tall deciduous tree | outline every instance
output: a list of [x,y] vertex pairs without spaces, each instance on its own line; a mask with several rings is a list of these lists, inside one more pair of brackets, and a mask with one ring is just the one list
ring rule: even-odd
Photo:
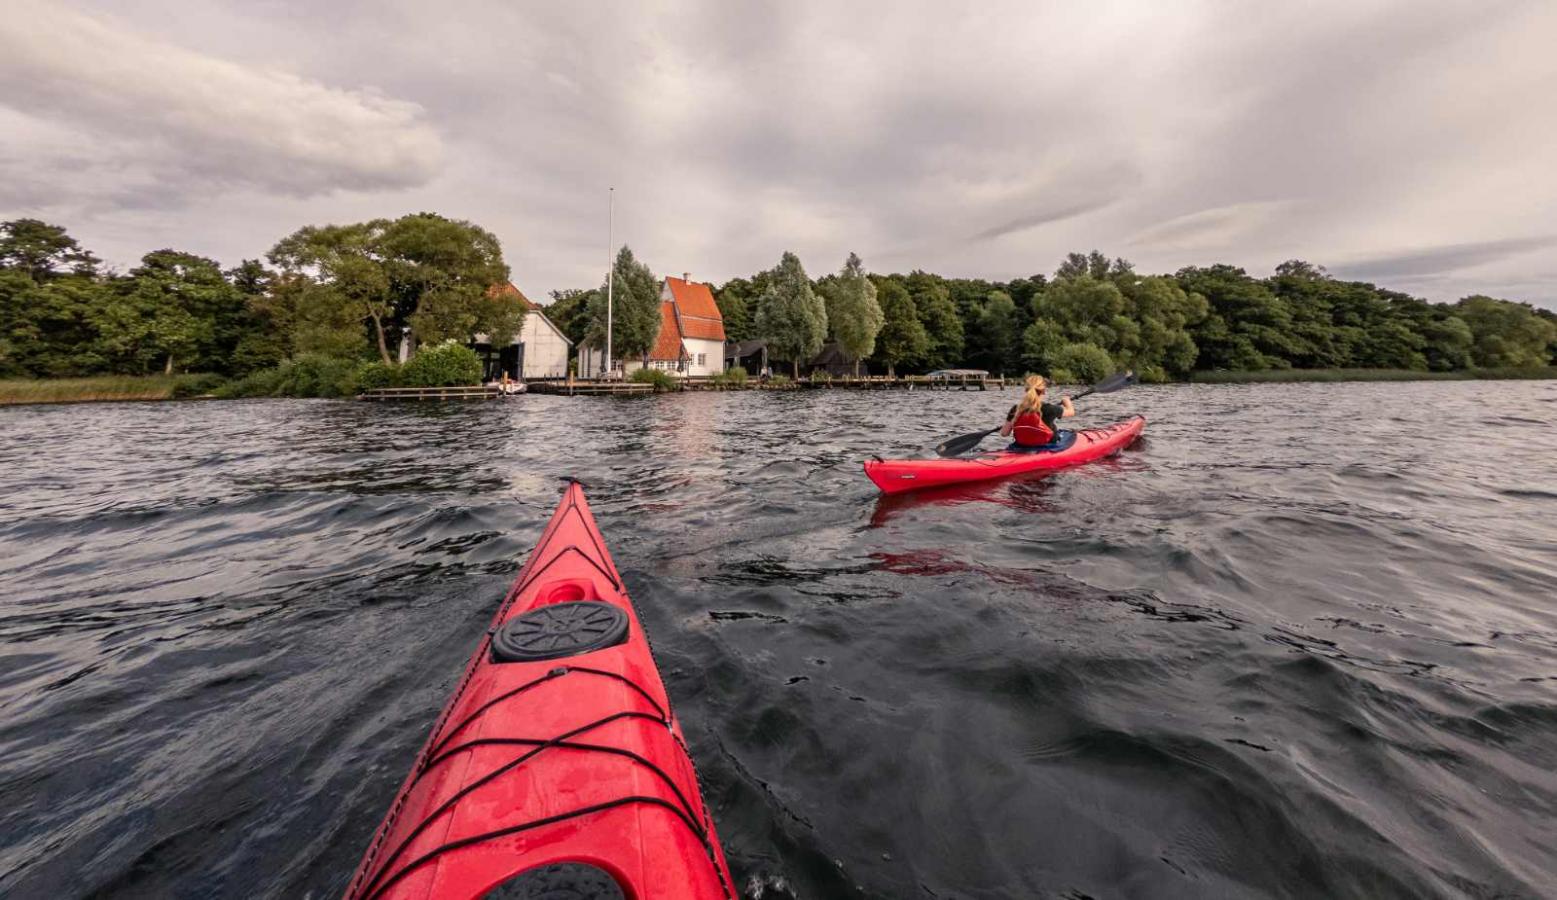
[[382,233],[383,266],[398,319],[410,328],[415,342],[438,344],[447,340],[466,341],[478,333],[489,335],[494,343],[507,343],[521,329],[527,309],[518,295],[491,289],[508,282],[510,273],[495,235],[472,223],[423,212],[396,219]]
[[37,283],[41,284],[56,276],[64,274],[88,275],[95,274],[99,260],[92,254],[80,247],[77,241],[68,235],[64,228],[34,219],[22,218],[0,223],[0,268],[18,270],[27,274]]
[[876,341],[876,359],[886,366],[889,376],[895,376],[897,365],[911,364],[921,359],[929,348],[929,340],[907,288],[898,279],[888,278],[878,282],[878,298],[885,319]]
[[1020,338],[1016,305],[1011,296],[1003,291],[992,291],[978,312],[972,334],[980,350],[972,359],[986,368],[997,372],[1014,371],[1018,366],[1017,346]]
[[[612,354],[621,359],[632,357],[645,358],[655,345],[661,325],[660,302],[660,283],[647,265],[639,262],[629,247],[624,245],[618,253],[613,266],[613,282],[611,286],[611,324]],[[591,346],[603,348],[606,339],[608,286],[604,281],[589,302],[590,327],[587,340]]]
[[715,293],[715,298],[723,320],[727,339],[733,341],[744,341],[754,338],[754,320],[756,301],[766,289],[768,278],[765,271],[751,279],[735,278],[722,285]]
[[754,323],[757,334],[768,342],[770,353],[777,358],[791,359],[794,373],[798,378],[800,362],[811,359],[820,351],[828,332],[827,312],[823,301],[814,291],[798,257],[793,252],[785,252],[779,264],[772,270],[769,285],[759,299]]
[[828,280],[822,292],[825,305],[828,328],[845,352],[854,359],[855,375],[859,376],[861,360],[873,354],[877,335],[883,326],[884,317],[877,299],[876,287],[864,273],[862,260],[851,252],[838,276]]
[[963,324],[946,286],[939,279],[914,291],[914,276],[910,275],[910,289],[917,313],[927,335],[928,345],[924,355],[924,364],[932,370],[960,365],[965,349],[965,336]]
[[1537,315],[1529,305],[1500,300],[1482,295],[1475,295],[1461,300],[1454,308],[1456,315],[1467,323],[1474,335],[1473,356],[1476,365],[1484,367],[1521,367],[1544,366],[1551,362],[1550,345],[1557,340],[1557,328],[1552,322]]
[[557,289],[550,292],[552,303],[546,307],[545,314],[575,346],[582,344],[588,335],[590,323],[588,313],[589,306],[595,293],[594,289],[585,290],[577,289]]
[[[397,308],[390,292],[384,236],[391,223],[386,219],[379,219],[345,226],[306,226],[283,239],[268,253],[268,259],[288,276],[302,276],[288,280],[287,287],[301,292],[296,298],[301,318],[310,323],[309,343],[318,343],[320,327],[334,330],[351,322],[370,323],[378,352],[384,364],[392,363],[387,331]],[[332,335],[322,343],[335,343],[338,335]],[[337,338],[343,342],[348,335],[341,333]]]
[[162,250],[146,254],[141,261],[94,312],[99,334],[99,344],[122,371],[146,371],[159,362],[163,371],[170,374],[178,367],[210,371],[224,367],[238,338],[235,325],[243,309],[243,296],[225,277],[216,261],[172,250]]
[[312,322],[343,322],[352,316],[370,324],[380,358],[387,364],[392,361],[388,338],[394,329],[409,328],[413,342],[440,342],[447,339],[467,340],[479,331],[501,341],[517,332],[526,310],[517,295],[488,292],[508,280],[509,271],[495,236],[473,224],[421,212],[394,220],[381,219],[345,226],[307,226],[279,242],[268,257],[285,272],[307,275],[311,281],[309,296],[300,299]]

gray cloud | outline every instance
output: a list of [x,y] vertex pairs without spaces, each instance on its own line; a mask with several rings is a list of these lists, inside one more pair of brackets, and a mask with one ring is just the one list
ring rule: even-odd
[[1336,274],[1349,278],[1378,280],[1405,279],[1424,281],[1429,276],[1439,276],[1508,259],[1557,245],[1557,237],[1545,236],[1433,247],[1341,263],[1334,267]]
[[[342,190],[396,189],[426,183],[439,169],[442,145],[415,105],[366,91],[337,89],[285,71],[238,64],[144,36],[107,20],[50,5],[21,2],[0,25],[0,98],[14,113],[36,120],[33,130],[49,139],[20,148],[37,156],[43,181],[62,194],[80,194],[94,205],[133,208],[185,201],[215,191],[252,187],[299,197]],[[6,159],[14,167],[20,154],[13,146]]]
[[[156,0],[67,0],[0,25],[0,214],[54,217],[103,255],[128,263],[153,246],[184,246],[229,260],[256,255],[296,226],[434,208],[495,230],[526,293],[597,283],[605,261],[605,187],[617,187],[617,235],[656,268],[718,280],[771,265],[793,248],[814,272],[835,269],[852,249],[878,270],[917,268],[998,279],[1051,270],[1066,251],[1096,248],[1129,256],[1143,272],[1221,261],[1261,271],[1295,256],[1451,300],[1473,279],[1536,301],[1556,295],[1548,266],[1532,268],[1502,236],[1557,234],[1557,119],[1530,114],[1557,92],[1557,5],[1496,0],[1474,6],[1413,0],[1333,0],[1247,15],[1223,0],[1122,3],[1103,13],[1089,4],[771,3],[671,0],[650,10],[606,4],[516,4],[495,0],[345,4]],[[1420,274],[1462,260],[1449,278]]]

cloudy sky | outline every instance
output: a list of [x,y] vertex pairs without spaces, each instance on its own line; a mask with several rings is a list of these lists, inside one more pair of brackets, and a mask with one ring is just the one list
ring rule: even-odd
[[1232,2],[798,3],[527,3],[510,0],[200,0],[7,0],[0,22],[0,219],[28,215],[59,223],[121,269],[149,250],[170,245],[237,263],[299,226],[431,210],[480,223],[500,236],[517,282],[529,295],[599,283],[606,261],[606,187],[616,186],[616,233],[657,271],[717,280],[771,266],[789,248],[816,274],[838,267],[852,249],[875,271],[924,270],[1000,279],[1052,270],[1065,251],[1099,248],[1153,272],[1220,260],[1263,274],[1288,257],[1442,301],[1479,291],[1557,308],[1557,2],[1358,0],[1288,4]]

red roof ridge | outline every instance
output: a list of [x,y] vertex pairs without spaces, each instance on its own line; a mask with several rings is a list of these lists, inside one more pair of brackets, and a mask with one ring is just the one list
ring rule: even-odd
[[538,305],[532,301],[510,281],[500,284],[492,284],[486,291],[487,297],[495,297],[509,295],[516,295],[524,305],[527,310],[535,310],[539,309]]

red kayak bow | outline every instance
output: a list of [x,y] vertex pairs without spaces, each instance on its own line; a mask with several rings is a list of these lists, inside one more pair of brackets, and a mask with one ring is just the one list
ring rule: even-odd
[[581,900],[734,900],[733,883],[680,729],[641,627],[577,481],[572,483],[479,645],[351,882],[348,899],[577,897]]

